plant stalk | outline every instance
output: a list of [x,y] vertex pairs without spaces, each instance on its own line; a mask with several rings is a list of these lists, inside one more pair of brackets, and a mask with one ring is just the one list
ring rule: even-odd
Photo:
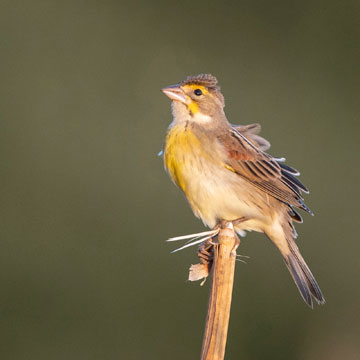
[[234,231],[232,222],[223,222],[218,237],[218,244],[214,244],[214,254],[211,286],[204,334],[201,355],[201,360],[224,360],[228,328],[230,313],[232,295],[236,257],[236,250],[239,241]]

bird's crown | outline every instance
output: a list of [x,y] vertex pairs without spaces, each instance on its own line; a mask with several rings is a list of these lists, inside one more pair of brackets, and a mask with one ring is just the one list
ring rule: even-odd
[[198,74],[200,75],[190,76],[186,77],[180,84],[181,86],[188,85],[198,85],[206,87],[209,89],[217,91],[221,90],[220,89],[216,77],[210,74]]

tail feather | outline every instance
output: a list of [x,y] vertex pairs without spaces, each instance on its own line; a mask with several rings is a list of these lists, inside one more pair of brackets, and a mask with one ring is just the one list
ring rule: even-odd
[[325,300],[319,287],[314,277],[302,256],[301,255],[293,239],[288,241],[290,252],[284,259],[285,263],[289,270],[299,290],[302,297],[309,307],[313,308],[313,299],[319,304],[324,304]]

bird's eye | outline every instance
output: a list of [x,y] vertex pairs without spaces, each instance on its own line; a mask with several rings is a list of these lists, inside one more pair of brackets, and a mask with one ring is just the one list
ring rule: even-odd
[[196,89],[195,88],[194,93],[196,96],[201,96],[202,95],[202,91],[200,89]]

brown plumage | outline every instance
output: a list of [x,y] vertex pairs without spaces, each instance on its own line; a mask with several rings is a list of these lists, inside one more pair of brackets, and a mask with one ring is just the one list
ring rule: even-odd
[[291,168],[287,167],[289,170],[282,168],[281,163],[255,146],[243,135],[235,129],[231,129],[230,131],[219,135],[218,138],[224,145],[228,153],[228,158],[227,165],[231,166],[237,174],[265,192],[283,202],[293,206],[298,207],[312,214],[311,210],[305,205],[301,196],[301,191],[308,192],[307,188],[298,180],[294,177],[295,170]]
[[256,147],[263,151],[265,151],[269,149],[271,145],[267,140],[262,137],[258,135],[260,133],[261,129],[261,125],[259,124],[251,124],[249,125],[232,125],[233,128],[239,132],[246,138]]

